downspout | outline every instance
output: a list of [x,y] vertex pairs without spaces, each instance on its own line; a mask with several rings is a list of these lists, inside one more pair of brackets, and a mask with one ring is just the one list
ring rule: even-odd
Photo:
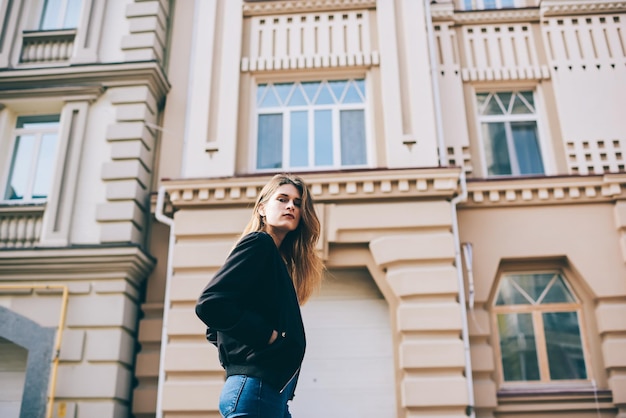
[[467,187],[465,171],[461,170],[459,180],[462,192],[451,200],[452,224],[452,228],[455,252],[455,260],[459,293],[459,303],[461,308],[462,332],[465,360],[465,373],[468,395],[468,406],[466,414],[471,418],[475,418],[475,405],[471,359],[467,311],[461,253],[461,249],[459,233],[457,207],[458,203],[466,199],[467,195]]
[[424,0],[425,8],[426,25],[428,42],[432,87],[433,100],[436,128],[436,133],[439,153],[439,166],[442,167],[449,165],[446,156],[446,149],[444,140],[442,115],[441,112],[441,105],[440,92],[438,80],[438,74],[437,59],[435,51],[435,41],[432,22],[432,18],[430,4],[430,0]]
[[156,220],[170,227],[170,233],[168,243],[168,253],[166,271],[165,289],[163,307],[163,321],[162,328],[157,389],[156,418],[163,418],[162,406],[163,400],[163,393],[165,378],[165,357],[167,345],[168,333],[167,327],[169,314],[169,307],[171,280],[173,269],[172,265],[174,245],[174,220],[164,215],[165,197],[165,186],[160,186],[158,192],[155,213]]

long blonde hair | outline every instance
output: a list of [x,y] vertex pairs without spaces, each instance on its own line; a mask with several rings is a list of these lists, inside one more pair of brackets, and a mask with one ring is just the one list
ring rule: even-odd
[[320,287],[324,268],[323,263],[316,249],[316,245],[320,235],[320,223],[315,211],[312,198],[307,186],[300,177],[289,174],[277,174],[262,189],[256,201],[251,218],[243,233],[242,237],[251,232],[266,230],[259,208],[274,194],[277,188],[285,184],[292,184],[301,194],[301,217],[298,227],[284,238],[279,249],[289,269],[300,304],[303,305],[316,290]]

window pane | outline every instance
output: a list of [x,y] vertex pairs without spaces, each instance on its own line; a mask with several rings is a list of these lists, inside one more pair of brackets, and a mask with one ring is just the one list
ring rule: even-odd
[[314,127],[315,131],[315,165],[318,166],[333,165],[333,152],[332,129],[332,112],[329,110],[317,110],[314,115],[315,123]]
[[489,176],[490,175],[503,175],[512,174],[507,143],[504,123],[482,123],[482,130],[483,136],[485,143],[485,157]]
[[513,105],[511,112],[511,114],[534,114],[533,110],[528,107],[526,103],[519,97],[521,96],[516,95],[514,100]]
[[496,303],[497,306],[508,305],[527,305],[531,304],[531,300],[530,300],[520,292],[518,288],[514,285],[511,277],[504,277],[501,282],[498,292]]
[[541,302],[542,304],[553,303],[575,303],[576,301],[574,297],[569,290],[560,275],[550,288],[547,293],[544,297]]
[[270,168],[282,168],[282,153],[283,131],[282,114],[266,114],[264,115],[259,115],[258,124],[257,157],[257,168],[261,169]]
[[16,125],[17,128],[32,129],[38,129],[57,128],[59,124],[59,115],[46,115],[42,116],[28,116],[18,117]]
[[332,91],[334,95],[338,102],[342,102],[343,91],[344,91],[347,84],[347,80],[338,80],[336,81],[329,81],[329,84]]
[[294,91],[289,100],[288,106],[306,106],[307,102],[302,92],[301,88],[298,84],[294,90]]
[[359,110],[340,111],[341,137],[341,155],[342,165],[361,165],[366,164],[366,149],[365,130],[364,111]]
[[78,26],[82,4],[82,0],[68,0],[68,4],[63,27],[66,28],[75,28]]
[[305,111],[291,112],[290,151],[290,167],[305,167],[309,165],[308,158],[308,112]]
[[24,199],[28,194],[28,184],[32,167],[33,155],[35,147],[35,137],[31,135],[22,135],[16,139],[16,144],[10,171],[7,187],[4,198],[12,200]]
[[287,98],[292,89],[292,88],[294,84],[292,83],[278,83],[273,85],[279,98],[281,102],[281,104],[286,104],[287,102]]
[[56,133],[54,134],[47,134],[43,135],[39,153],[33,187],[32,196],[34,198],[45,198],[48,196],[54,169],[54,163],[56,151],[57,137]]
[[42,17],[39,29],[44,30],[59,29],[59,13],[61,12],[60,7],[61,0],[46,0],[43,7]]
[[537,135],[536,122],[531,121],[527,122],[512,122],[511,125],[517,158],[520,170],[520,174],[543,174],[544,170]]
[[328,84],[322,84],[320,91],[316,99],[315,104],[321,104],[319,105],[328,104],[334,104],[335,102],[328,88]]
[[319,82],[305,82],[301,83],[303,89],[310,102],[313,102],[315,98],[317,92],[319,88],[321,83]]
[[543,318],[549,365],[551,380],[557,380],[586,379],[587,377],[579,327],[578,317],[576,312],[555,312],[553,313],[543,313]]
[[514,275],[508,276],[518,284],[531,299],[535,303],[555,276],[554,272],[547,274],[532,274]]
[[496,94],[492,95],[487,104],[483,113],[485,115],[501,115],[506,113],[506,107],[501,106],[500,100]]
[[513,8],[514,6],[514,0],[501,0],[501,7],[504,8]]
[[509,113],[509,111],[511,100],[513,94],[509,92],[502,92],[504,93],[499,93],[497,94],[505,110],[505,113]]
[[503,369],[505,381],[532,381],[540,379],[533,326],[532,321],[531,314],[523,314],[513,313],[511,314],[498,314],[497,318]]
[[484,8],[487,9],[495,9],[496,7],[496,0],[483,0],[484,4]]

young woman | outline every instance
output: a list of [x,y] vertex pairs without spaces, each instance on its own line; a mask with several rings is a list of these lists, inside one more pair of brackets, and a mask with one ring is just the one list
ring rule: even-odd
[[300,309],[321,282],[323,266],[315,248],[319,235],[320,225],[307,187],[300,177],[282,174],[274,176],[262,190],[256,202],[252,217],[239,241],[224,264],[201,293],[196,308],[197,315],[207,326],[207,339],[218,348],[220,361],[226,372],[227,378],[220,396],[219,409],[223,417],[276,418],[290,418],[287,401],[292,399],[305,350],[305,336]]

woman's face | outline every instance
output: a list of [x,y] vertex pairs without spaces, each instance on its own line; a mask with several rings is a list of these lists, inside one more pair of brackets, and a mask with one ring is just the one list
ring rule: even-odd
[[284,236],[289,232],[293,231],[298,227],[301,217],[301,195],[297,188],[291,184],[283,184],[277,188],[270,198],[259,207],[260,214],[265,217],[264,222],[269,233],[277,232]]

